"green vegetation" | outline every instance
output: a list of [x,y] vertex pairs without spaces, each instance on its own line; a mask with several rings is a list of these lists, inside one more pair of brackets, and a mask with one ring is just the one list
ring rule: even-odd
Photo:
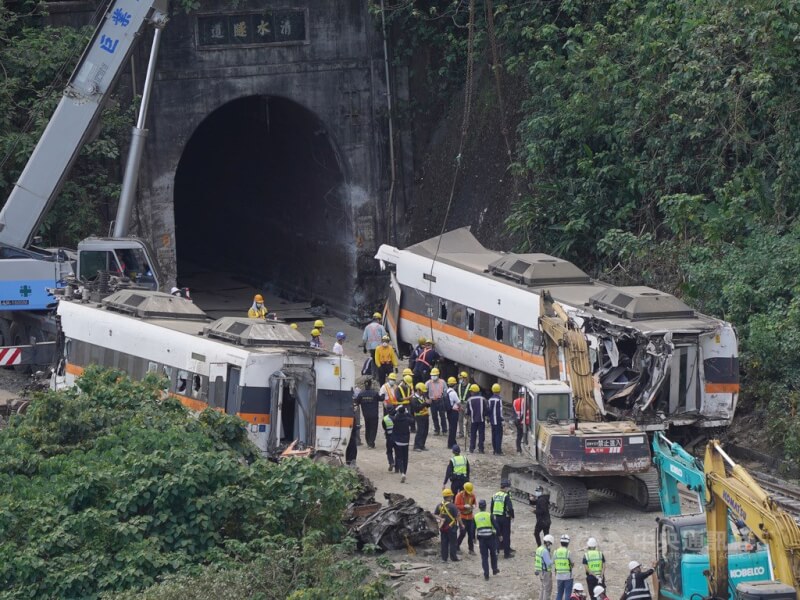
[[[787,459],[800,461],[800,428],[795,408],[800,385],[795,349],[800,338],[798,302],[798,225],[800,166],[795,159],[800,147],[800,122],[797,118],[800,86],[800,54],[795,50],[800,29],[800,4],[795,0],[760,1],[630,0],[495,1],[494,16],[507,79],[527,85],[527,99],[519,108],[515,172],[525,192],[506,221],[509,229],[528,241],[526,248],[564,256],[622,283],[642,282],[677,294],[699,309],[733,321],[740,333],[744,382],[742,407],[770,415],[775,440],[784,440]],[[415,54],[405,47],[439,35],[431,71],[448,64],[464,65],[468,2],[443,1],[405,4],[391,14],[406,57]],[[477,2],[478,60],[486,62],[486,2]],[[457,76],[438,83],[454,92],[464,81]],[[420,68],[411,60],[412,74],[420,75]]]
[[24,416],[16,417],[0,434],[0,538],[0,598],[93,598],[130,590],[128,597],[167,598],[179,597],[296,598],[377,598],[386,593],[382,581],[364,583],[369,569],[351,556],[352,545],[340,521],[343,509],[354,495],[357,479],[352,471],[300,458],[274,463],[258,458],[240,419],[209,410],[192,417],[175,399],[161,399],[160,383],[155,377],[142,383],[131,381],[120,372],[89,369],[74,390],[42,394]]

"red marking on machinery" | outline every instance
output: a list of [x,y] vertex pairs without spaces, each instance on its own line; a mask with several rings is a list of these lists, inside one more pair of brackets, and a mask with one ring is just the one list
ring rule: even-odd
[[22,349],[18,347],[9,347],[0,349],[0,366],[8,366],[20,364],[21,360]]

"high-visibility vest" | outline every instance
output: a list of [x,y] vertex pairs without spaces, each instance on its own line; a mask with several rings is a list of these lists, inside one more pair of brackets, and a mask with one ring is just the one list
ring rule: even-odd
[[429,406],[424,402],[424,398],[420,397],[415,397],[414,416],[424,417],[429,415]]
[[482,511],[474,514],[474,521],[476,528],[476,535],[479,537],[485,537],[493,535],[495,532],[494,526],[492,522],[490,513],[486,511]]
[[450,527],[453,527],[457,521],[456,517],[452,514],[447,507],[447,502],[443,501],[438,511],[440,516],[446,516],[450,518],[450,522],[446,524]]
[[452,470],[452,474],[456,476],[466,477],[467,473],[467,461],[466,457],[459,455],[451,457]]
[[553,565],[551,564],[549,568],[545,567],[543,556],[547,549],[546,545],[543,544],[537,548],[535,554],[535,562],[534,569],[536,573],[541,573],[552,569]]
[[385,402],[390,405],[397,405],[396,391],[394,387],[387,383],[382,386],[382,391],[384,391],[386,395]]
[[404,382],[397,385],[398,391],[400,396],[398,400],[397,399],[398,404],[402,404],[406,405],[410,404],[410,399],[413,394],[413,390],[412,386]]
[[386,430],[387,434],[391,434],[393,431],[393,421],[390,415],[385,415],[383,418],[383,422],[386,428]]
[[561,546],[554,553],[554,569],[556,574],[571,573],[572,567],[568,548]]
[[513,409],[519,422],[522,423],[523,417],[523,397],[519,397],[513,400]]
[[586,550],[585,556],[587,563],[587,569],[592,574],[598,576],[602,573],[603,567],[603,555],[601,551],[597,550]]
[[425,348],[416,358],[416,363],[421,363],[428,367],[432,366],[429,361],[429,356],[432,351],[433,350],[429,348]]
[[[627,598],[631,600],[650,600],[651,596],[648,588],[643,577],[638,577],[632,572],[626,582]],[[639,585],[641,582],[641,588]]]
[[497,491],[492,498],[492,514],[499,516],[504,516],[505,512],[505,502],[508,495],[507,493],[502,491]]
[[428,390],[428,395],[430,399],[435,400],[441,399],[444,395],[445,391],[445,382],[440,379],[435,380],[431,379],[426,383]]
[[459,397],[460,402],[463,404],[466,404],[469,393],[469,384],[458,384],[456,391]]

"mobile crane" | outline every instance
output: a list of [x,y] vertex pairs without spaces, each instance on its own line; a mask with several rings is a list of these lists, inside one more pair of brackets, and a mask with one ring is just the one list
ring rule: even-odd
[[[144,126],[161,31],[166,22],[167,0],[112,0],[71,76],[61,99],[0,213],[0,346],[14,346],[0,351],[0,365],[49,363],[53,343],[38,343],[55,335],[52,313],[57,301],[54,290],[72,282],[110,292],[109,282],[155,290],[159,289],[161,282],[153,252],[143,240],[127,236],[146,130]],[[77,156],[98,122],[112,90],[147,25],[154,26],[153,41],[137,124],[134,128],[114,230],[114,237],[105,238],[93,237],[79,242],[76,265],[71,258],[76,255],[62,250],[49,251],[33,246],[36,232],[62,187]]]
[[590,365],[586,338],[548,291],[543,291],[540,306],[539,328],[542,332],[544,365],[547,379],[530,381],[526,386],[524,433],[525,448],[535,465],[504,465],[502,477],[509,480],[515,493],[531,497],[537,486],[545,488],[551,499],[551,513],[560,517],[584,516],[588,509],[588,489],[602,489],[614,491],[644,510],[658,510],[658,479],[652,468],[646,434],[632,421],[603,422],[603,401],[594,395],[594,381]]
[[[665,516],[657,519],[656,540],[657,572],[660,600],[695,600],[704,596],[708,588],[706,577],[709,567],[709,559],[706,547],[706,517],[703,513],[705,505],[705,476],[702,462],[690,454],[678,444],[670,441],[662,434],[657,432],[652,441],[653,461],[659,473],[661,485],[660,492],[662,511]],[[771,575],[769,556],[763,545],[753,544],[734,537],[729,518],[726,530],[730,548],[729,577],[734,584],[768,580]],[[682,484],[697,496],[700,513],[683,514],[681,509],[678,484]]]
[[[772,499],[744,468],[734,462],[724,451],[717,440],[710,440],[706,447],[704,463],[706,482],[705,496],[709,562],[708,587],[712,599],[733,598],[737,600],[760,598],[774,600],[797,599],[797,591],[800,587],[800,527],[794,519],[775,503]],[[727,532],[729,510],[735,519],[745,524],[753,535],[768,546],[770,559],[777,581],[739,583],[732,589],[729,568],[729,542]]]

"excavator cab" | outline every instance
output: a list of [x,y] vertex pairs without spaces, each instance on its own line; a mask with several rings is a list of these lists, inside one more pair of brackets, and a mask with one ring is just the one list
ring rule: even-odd
[[527,387],[532,403],[532,413],[536,422],[543,423],[565,423],[573,420],[573,399],[571,389],[566,383],[555,380],[543,380],[529,383]]
[[97,238],[91,237],[80,242],[78,248],[78,279],[83,283],[95,283],[104,272],[112,276],[123,277],[129,279],[133,286],[144,289],[158,291],[161,281],[152,249],[144,241],[137,238]]

